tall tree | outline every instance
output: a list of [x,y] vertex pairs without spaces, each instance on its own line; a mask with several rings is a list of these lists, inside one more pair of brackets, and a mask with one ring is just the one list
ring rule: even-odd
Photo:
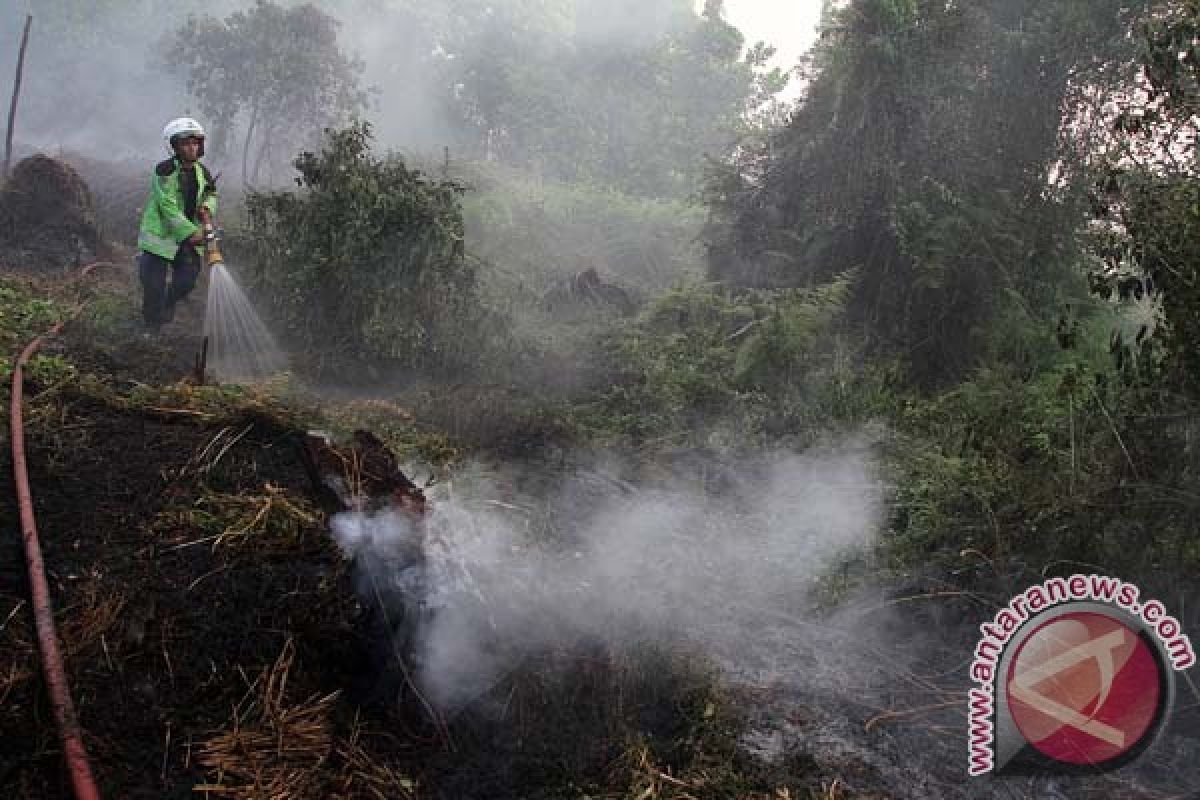
[[806,63],[809,91],[784,130],[714,175],[709,187],[713,213],[709,228],[711,273],[717,278],[748,285],[811,285],[855,267],[859,276],[849,311],[876,348],[903,357],[917,379],[929,385],[952,379],[972,368],[993,342],[988,323],[1004,304],[1049,307],[1074,270],[1072,233],[1079,220],[1078,210],[1063,203],[1048,179],[1057,156],[1064,104],[1073,81],[1122,34],[1121,3],[1068,0],[990,0],[969,4],[927,0],[858,0],[827,9],[823,36]]
[[722,18],[719,3],[710,3],[702,16],[685,0],[622,0],[601,4],[579,0],[468,0],[446,5],[457,13],[427,14],[430,40],[425,48],[443,108],[460,136],[457,147],[475,156],[494,159],[560,179],[590,181],[644,195],[677,196],[696,190],[706,154],[724,158],[747,111],[779,92],[785,81],[781,72],[765,67],[771,51],[761,46],[742,57],[743,36]]
[[188,88],[214,125],[216,150],[226,152],[230,142],[229,134],[240,122],[242,178],[246,181],[258,181],[265,163],[269,169],[287,162],[299,147],[317,141],[323,129],[341,123],[365,106],[366,96],[357,83],[363,65],[343,52],[337,40],[338,22],[311,3],[287,8],[268,0],[256,0],[252,9],[236,12],[221,20],[210,17],[192,17],[173,35],[164,52],[169,66],[187,80]]

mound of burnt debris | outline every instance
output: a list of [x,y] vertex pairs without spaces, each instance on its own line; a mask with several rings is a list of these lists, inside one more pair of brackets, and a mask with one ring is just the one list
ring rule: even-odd
[[97,228],[95,208],[89,187],[76,171],[63,161],[41,154],[35,154],[19,162],[0,190],[0,266],[42,272],[56,272],[95,260],[101,255],[102,243]]

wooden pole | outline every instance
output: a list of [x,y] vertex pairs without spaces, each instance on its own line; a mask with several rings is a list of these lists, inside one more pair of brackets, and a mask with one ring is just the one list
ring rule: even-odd
[[205,385],[207,365],[207,357],[209,345],[209,336],[204,336],[202,342],[201,351],[197,354],[194,369],[194,384],[201,386]]
[[0,176],[7,178],[11,161],[15,117],[18,101],[23,70],[23,66],[33,15],[27,14],[19,51],[7,127],[5,159],[3,171]]

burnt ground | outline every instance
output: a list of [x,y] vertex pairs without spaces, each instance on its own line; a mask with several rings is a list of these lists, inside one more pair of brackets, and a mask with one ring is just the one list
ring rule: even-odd
[[[431,721],[397,678],[353,593],[348,568],[328,535],[326,511],[315,504],[296,445],[304,413],[241,390],[191,387],[184,381],[197,348],[201,290],[161,340],[141,340],[129,291],[132,275],[120,269],[105,278],[87,313],[46,349],[77,366],[66,378],[42,385],[27,379],[26,422],[27,453],[41,539],[71,687],[103,796],[120,798],[531,797],[768,797],[778,778],[807,774],[807,764],[782,763],[769,773],[734,747],[737,721],[704,674],[657,653],[645,659],[585,650],[550,653],[495,688],[505,710],[466,710],[453,720]],[[70,797],[57,736],[40,675],[13,495],[0,492],[0,796],[22,800]]]
[[[321,512],[304,504],[308,480],[294,451],[294,431],[266,418],[234,413],[216,420],[178,410],[125,409],[70,384],[49,403],[36,402],[27,421],[27,451],[39,528],[76,702],[106,797],[162,797],[187,792],[201,775],[186,756],[197,737],[225,727],[232,707],[247,690],[239,671],[252,678],[263,665],[272,663],[291,639],[299,662],[321,662],[321,670],[295,671],[299,691],[335,691],[360,657],[348,632],[354,609],[337,554],[325,536]],[[0,765],[0,794],[10,797],[66,797],[53,724],[40,683],[27,606],[27,589],[10,491],[3,496],[5,531],[0,556],[0,605],[10,617],[5,625],[0,740],[6,742]],[[279,527],[287,538],[213,548],[210,533],[284,496],[294,499],[296,524]],[[157,380],[175,368],[172,352],[126,347],[118,359],[98,348],[82,360],[111,367],[98,373],[113,387]],[[218,459],[204,449],[229,427],[244,435]],[[29,386],[33,396],[46,387]]]

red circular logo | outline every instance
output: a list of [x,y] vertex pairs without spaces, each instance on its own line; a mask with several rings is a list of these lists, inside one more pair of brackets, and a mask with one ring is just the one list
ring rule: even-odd
[[1102,613],[1081,611],[1063,614],[1035,629],[1021,644],[1010,663],[1005,686],[1012,718],[1025,740],[1045,756],[1060,762],[1079,765],[1100,765],[1130,752],[1155,731],[1163,688],[1163,668],[1152,649],[1138,633],[1120,620]]

